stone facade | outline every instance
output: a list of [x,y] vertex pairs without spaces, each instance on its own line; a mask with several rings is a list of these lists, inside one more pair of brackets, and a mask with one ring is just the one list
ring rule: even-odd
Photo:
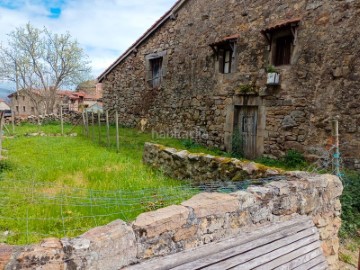
[[[295,149],[313,155],[313,147],[323,147],[331,136],[331,119],[339,115],[341,140],[343,144],[341,150],[348,166],[360,168],[360,118],[359,95],[360,67],[358,39],[360,32],[358,26],[360,22],[360,6],[358,1],[292,0],[269,1],[261,0],[248,1],[230,0],[181,0],[167,13],[121,57],[98,78],[103,83],[105,109],[118,109],[123,124],[137,126],[142,118],[148,119],[148,129],[171,134],[178,133],[207,145],[230,151],[238,116],[244,110],[252,109],[256,132],[251,133],[255,141],[249,157],[265,154],[279,158],[289,149]],[[275,67],[280,74],[280,86],[270,86],[266,84],[266,67],[272,63],[277,45],[273,43],[278,33],[292,30],[292,39],[290,64]],[[231,73],[225,74],[219,71],[220,56],[215,50],[228,41],[232,36],[234,48]],[[151,59],[162,58],[161,82],[159,86],[151,87]],[[270,33],[268,41],[261,33]]]
[[329,269],[338,269],[338,256],[339,240],[337,235],[341,223],[340,216],[341,208],[339,197],[342,192],[342,184],[336,176],[328,175],[317,175],[300,172],[287,172],[285,180],[271,182],[263,186],[250,186],[246,190],[228,194],[216,193],[201,193],[182,203],[139,215],[134,222],[127,224],[120,220],[115,221],[105,226],[95,228],[78,237],[70,239],[47,239],[39,244],[27,246],[11,246],[0,243],[0,269],[49,269],[53,270],[62,269],[115,269],[153,257],[170,254],[200,246],[216,241],[235,236],[243,232],[258,230],[264,225],[275,222],[288,220],[298,215],[306,215],[312,218],[319,231],[323,250],[329,264]]

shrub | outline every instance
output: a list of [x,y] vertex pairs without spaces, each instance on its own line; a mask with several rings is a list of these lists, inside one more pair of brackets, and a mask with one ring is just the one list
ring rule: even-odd
[[286,154],[282,159],[282,160],[287,168],[301,168],[305,166],[306,164],[306,162],[304,156],[299,152],[295,150],[288,150]]
[[186,140],[182,140],[181,143],[186,149],[195,149],[200,147],[201,146],[192,140],[190,139],[184,139]]
[[231,155],[236,158],[242,158],[244,157],[243,148],[243,139],[238,128],[234,128],[234,130],[232,138],[232,150]]
[[340,233],[341,236],[344,237],[351,235],[355,235],[360,228],[360,195],[359,197],[360,191],[360,173],[356,172],[346,172],[343,177],[344,179],[344,190],[342,195],[340,199],[342,206],[342,216],[341,214],[342,221],[342,225]]
[[4,172],[5,171],[11,170],[12,169],[12,165],[11,164],[8,160],[4,159],[2,160],[0,160],[0,173]]

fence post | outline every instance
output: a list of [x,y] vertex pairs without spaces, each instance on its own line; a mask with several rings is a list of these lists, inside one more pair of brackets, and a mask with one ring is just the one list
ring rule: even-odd
[[101,142],[101,119],[100,119],[101,117],[99,109],[97,112],[98,118],[98,133],[99,145]]
[[0,111],[0,160],[2,157],[2,142],[3,124],[4,112],[2,111]]
[[107,136],[107,146],[110,147],[110,134],[109,119],[109,113],[107,109],[106,112],[106,120]]
[[338,120],[336,117],[333,121],[333,135],[335,139],[335,148],[334,159],[334,163],[335,175],[339,177],[341,176],[340,169],[340,159],[339,140],[339,125]]
[[92,110],[91,114],[91,118],[92,132],[92,140],[94,143],[95,139],[95,134],[94,119],[94,113]]
[[116,109],[115,119],[116,117],[116,142],[117,152],[119,152],[119,119],[118,112]]
[[61,134],[63,137],[64,133],[63,120],[63,108],[61,103],[60,107],[60,111],[61,125]]
[[83,126],[83,135],[87,134],[86,133],[86,125],[85,114],[86,113],[82,112]]
[[88,112],[85,111],[85,115],[86,125],[86,134],[88,138],[90,136],[89,131],[89,121]]

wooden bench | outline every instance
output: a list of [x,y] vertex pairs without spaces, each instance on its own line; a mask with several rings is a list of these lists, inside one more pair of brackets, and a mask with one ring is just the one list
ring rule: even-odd
[[308,217],[298,217],[289,221],[269,225],[257,228],[253,232],[242,233],[235,237],[220,242],[212,243],[189,250],[186,250],[178,253],[152,259],[124,268],[128,270],[137,270],[141,269],[160,270],[170,269],[177,270],[206,269],[216,269],[220,270],[229,269],[239,269],[243,270],[250,269],[266,270],[273,269],[292,269],[301,270],[312,269],[316,270],[327,269],[327,264],[321,248],[318,231],[311,219]]

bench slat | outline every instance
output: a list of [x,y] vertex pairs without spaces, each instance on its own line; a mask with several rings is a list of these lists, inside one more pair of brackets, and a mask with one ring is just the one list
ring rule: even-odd
[[[320,247],[320,243],[321,242],[317,241],[309,245],[304,246],[293,251],[288,250],[289,252],[290,253],[286,253],[287,251],[284,252],[282,256],[258,267],[254,268],[254,270],[266,270],[275,268],[283,265],[305,254],[307,254],[317,249],[320,253],[319,249]],[[311,260],[313,258],[311,258],[307,260]],[[289,268],[284,268],[287,269]]]
[[316,266],[325,262],[325,260],[323,256],[319,256],[293,269],[296,270],[306,270],[311,269]]
[[327,270],[328,268],[328,266],[326,262],[322,262],[324,263],[321,263],[311,268],[311,270]]
[[[210,257],[199,257],[200,259],[176,267],[172,270],[181,270],[196,269],[210,265],[224,260],[225,259],[233,257],[239,254],[247,252],[254,249],[258,249],[260,247],[278,240],[286,238],[290,236],[295,235],[300,231],[306,230],[310,230],[314,233],[312,229],[307,227],[312,224],[301,223],[281,231],[273,232],[269,235],[265,235],[260,236],[255,240],[246,243],[242,243],[237,246],[228,249],[220,252],[216,252]],[[310,232],[308,231],[305,233],[307,234]]]
[[315,228],[311,228],[306,230],[292,236],[282,239],[248,252],[241,254],[217,264],[204,268],[208,270],[223,269],[229,269],[231,268],[244,270],[247,269],[251,269],[258,266],[270,261],[282,255],[284,250],[288,249],[291,251],[299,247],[315,242],[318,236],[314,236]]
[[[298,257],[298,258],[295,259],[276,268],[274,269],[279,270],[284,270],[293,269],[309,261],[318,256],[320,256],[324,253],[322,253],[322,249],[320,247],[310,252]],[[320,243],[319,244],[320,246]]]

